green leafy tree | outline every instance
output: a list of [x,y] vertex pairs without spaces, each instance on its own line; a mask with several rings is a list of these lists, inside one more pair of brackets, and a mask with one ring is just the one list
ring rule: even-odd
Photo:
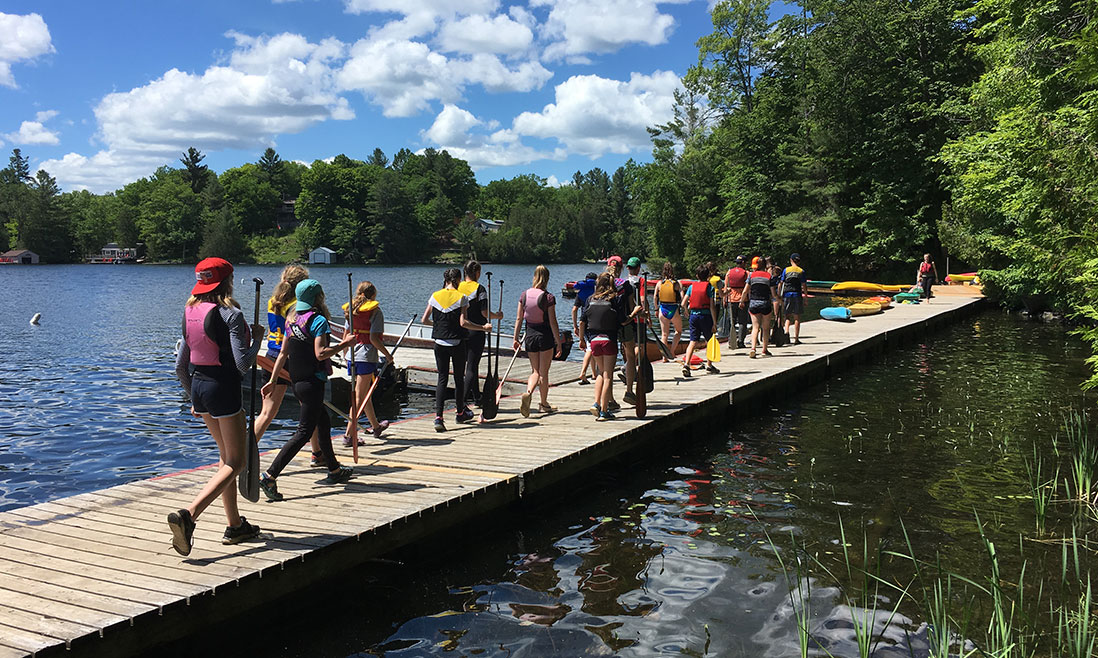
[[[271,174],[263,166],[250,163],[226,170],[218,179],[223,192],[223,199],[242,231],[249,235],[275,232],[277,217],[282,201],[282,196],[272,182]],[[282,170],[280,166],[275,169],[280,175]]]
[[234,217],[232,212],[227,206],[207,218],[203,238],[198,254],[198,258],[217,257],[223,258],[232,262],[239,262],[247,257],[247,247],[241,227]]
[[375,148],[369,157],[366,162],[369,164],[384,168],[388,167],[389,163],[389,159],[380,148]]
[[189,147],[180,159],[184,167],[184,180],[188,183],[195,194],[200,194],[207,183],[207,176],[210,174],[208,166],[200,163],[205,159],[205,155],[193,147]]
[[156,172],[140,196],[136,222],[143,242],[147,245],[149,256],[155,260],[180,260],[184,262],[196,261],[203,226],[202,217],[203,208],[200,196],[193,191],[184,172],[163,167]]

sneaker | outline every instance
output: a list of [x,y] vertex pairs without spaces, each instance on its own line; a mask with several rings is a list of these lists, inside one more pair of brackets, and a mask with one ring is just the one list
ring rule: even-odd
[[539,412],[546,414],[550,414],[555,413],[558,409],[547,403],[539,403],[538,408]]
[[684,364],[682,368],[682,373],[683,377],[690,378],[691,376],[691,371],[689,365]]
[[[353,441],[351,437],[344,435],[342,443],[344,447],[353,447]],[[357,439],[359,447],[366,445],[364,440],[361,438]]]
[[313,452],[310,461],[310,467],[315,468],[327,467],[326,461],[322,453],[317,452]]
[[772,356],[772,353],[767,349],[763,349],[762,354],[764,356]]
[[258,526],[248,523],[245,517],[241,515],[241,523],[235,527],[230,526],[226,528],[223,538],[223,545],[229,545],[237,544],[255,537],[261,532]]
[[746,344],[743,342],[737,342],[737,347],[738,349],[742,349],[746,348]]
[[276,480],[265,473],[262,473],[260,477],[260,488],[269,501],[280,501],[284,499],[284,496],[278,491],[277,487]]
[[380,438],[383,432],[390,427],[390,421],[386,420],[382,420],[372,429],[372,433],[375,438]]
[[599,417],[595,420],[602,421],[606,421],[616,419],[612,412],[606,411],[600,413]]
[[446,427],[442,417],[436,417],[434,421],[434,428],[436,432],[446,432]]
[[181,555],[186,556],[191,552],[193,533],[196,525],[187,509],[181,509],[176,512],[170,513],[167,517],[167,521],[173,535],[172,544],[173,548]]
[[611,412],[620,410],[621,408],[620,404],[613,400],[607,403],[607,410]]
[[532,394],[528,392],[522,395],[520,403],[520,413],[524,418],[529,417],[530,407],[532,399]]
[[471,421],[474,417],[474,413],[468,408],[464,411],[456,413],[456,423],[463,423]]
[[627,377],[626,373],[624,369],[617,371],[617,376],[619,380],[623,383],[627,383]]
[[755,349],[751,349],[749,353],[749,358],[754,359],[756,358],[756,351]]
[[591,383],[589,379],[585,377],[586,378],[581,378],[578,383],[580,385],[590,385]]
[[719,369],[710,363],[706,367],[706,371],[710,373],[716,374],[720,372]]
[[597,419],[601,412],[601,407],[596,403],[590,407],[590,411],[593,416]]
[[627,404],[634,405],[636,404],[636,397],[633,391],[626,391],[623,397],[623,401]]
[[336,471],[330,471],[325,479],[325,484],[339,484],[347,482],[353,476],[353,469],[350,467],[340,466]]
[[802,343],[799,338],[798,338],[794,340],[793,344],[796,345],[801,345]]

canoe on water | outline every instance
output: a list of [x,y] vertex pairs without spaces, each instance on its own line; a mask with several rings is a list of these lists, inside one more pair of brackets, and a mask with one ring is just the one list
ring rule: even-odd
[[827,307],[820,310],[820,316],[824,319],[838,321],[846,321],[850,320],[852,315],[849,308],[841,307]]
[[876,314],[881,312],[882,308],[881,304],[874,302],[860,302],[852,305],[848,308],[852,316],[857,317]]

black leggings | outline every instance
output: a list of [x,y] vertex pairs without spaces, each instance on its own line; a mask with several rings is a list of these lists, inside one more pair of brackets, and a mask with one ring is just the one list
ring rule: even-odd
[[469,400],[478,401],[480,396],[479,387],[479,366],[484,350],[484,344],[488,334],[480,331],[471,331],[468,338],[464,341],[466,365],[465,364],[463,385],[467,404]]
[[451,361],[455,375],[455,400],[458,412],[464,411],[467,407],[464,400],[464,379],[466,356],[464,341],[455,346],[446,346],[435,343],[434,352],[437,372],[436,397],[436,416],[442,417],[447,390],[449,383]]
[[332,446],[330,418],[324,404],[324,394],[326,382],[315,378],[292,383],[293,391],[300,405],[299,424],[294,434],[284,445],[266,472],[273,478],[277,477],[293,458],[309,440],[315,429],[318,434],[318,442],[329,471],[340,467]]

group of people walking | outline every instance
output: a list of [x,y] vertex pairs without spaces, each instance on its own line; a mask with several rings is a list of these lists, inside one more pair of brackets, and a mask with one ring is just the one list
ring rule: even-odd
[[[361,444],[356,419],[364,414],[374,437],[381,437],[390,424],[378,418],[370,397],[383,357],[392,365],[393,354],[383,341],[384,315],[373,282],[359,282],[352,300],[342,308],[349,329],[337,343],[332,337],[331,316],[322,286],[300,265],[286,266],[267,305],[267,327],[247,324],[233,295],[233,265],[212,257],[197,264],[195,283],[183,314],[183,339],[176,361],[177,376],[192,400],[192,414],[202,418],[219,448],[219,469],[190,505],[167,515],[176,551],[189,555],[196,521],[216,497],[221,497],[227,521],[223,542],[231,545],[256,536],[261,530],[238,513],[234,483],[244,464],[248,435],[241,398],[242,375],[251,368],[266,337],[268,359],[273,359],[269,380],[262,388],[262,408],[255,421],[255,441],[263,437],[289,388],[300,403],[299,425],[260,477],[260,490],[272,502],[284,499],[277,486],[280,473],[306,444],[312,444],[312,466],[327,469],[326,484],[346,483],[354,471],[339,462],[332,445],[330,417],[324,399],[333,356],[345,351],[349,377],[354,378],[350,420],[342,438],[345,446]],[[677,355],[684,316],[688,319],[689,341],[683,361],[683,376],[690,377],[692,353],[712,337],[719,306],[734,313],[738,346],[744,347],[745,312],[751,316],[751,357],[761,336],[762,355],[768,355],[767,329],[778,299],[783,300],[787,321],[798,331],[806,283],[795,253],[788,268],[772,273],[765,259],[755,258],[748,273],[740,256],[722,281],[710,263],[698,269],[696,280],[684,283],[674,278],[674,267],[667,263],[655,290],[666,355]],[[620,405],[613,394],[618,353],[623,355],[624,404],[636,404],[638,363],[648,357],[638,347],[639,332],[651,332],[647,284],[640,278],[641,259],[611,256],[604,271],[577,283],[571,318],[585,358],[580,383],[588,383],[589,368],[594,380],[594,399],[590,410],[596,421],[612,420]],[[498,391],[479,390],[479,370],[485,342],[503,313],[489,309],[489,291],[480,283],[481,265],[471,260],[462,271],[451,267],[443,272],[442,287],[429,296],[421,320],[430,327],[437,372],[434,429],[445,433],[444,411],[452,373],[456,424],[474,421],[473,408]],[[555,296],[548,291],[549,269],[538,265],[529,287],[519,295],[511,344],[513,351],[525,350],[531,366],[526,388],[519,401],[520,415],[528,417],[537,393],[537,410],[545,415],[557,411],[548,400],[550,363],[563,352]],[[720,371],[707,360],[703,368],[712,374]],[[674,341],[669,343],[669,327],[675,327]]]

